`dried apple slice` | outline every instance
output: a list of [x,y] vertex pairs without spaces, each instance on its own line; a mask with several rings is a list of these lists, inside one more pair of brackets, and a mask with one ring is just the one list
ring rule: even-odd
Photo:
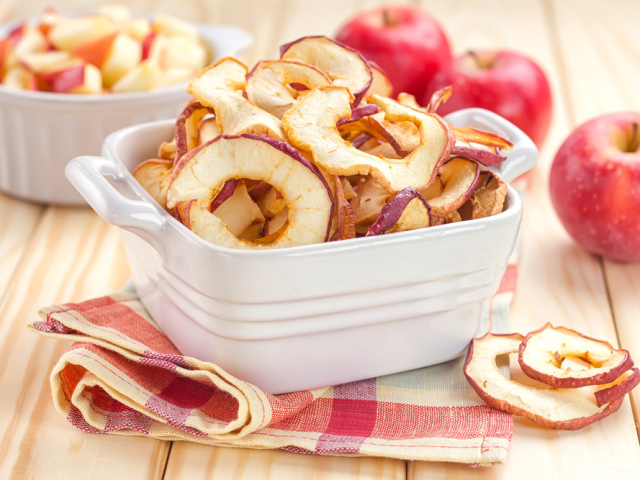
[[197,130],[197,135],[196,142],[197,146],[201,145],[208,142],[216,137],[221,134],[220,130],[217,124],[215,117],[210,117],[206,118],[203,118],[198,125]]
[[378,235],[384,233],[390,233],[427,227],[431,225],[432,221],[431,210],[428,203],[420,193],[416,189],[407,188],[400,192],[382,208],[379,218],[368,229],[367,235]]
[[[214,199],[210,208],[210,212],[221,220],[228,229],[231,234],[238,237],[250,227],[255,224],[259,224],[261,229],[265,222],[265,218],[260,210],[250,197],[247,191],[246,185],[242,182],[227,181],[222,189],[231,189],[231,195],[222,201],[217,205],[213,205]],[[216,199],[222,196],[218,195]]]
[[450,125],[449,128],[455,133],[457,141],[459,140],[470,143],[474,143],[505,150],[509,150],[513,147],[513,143],[506,139],[494,133],[477,129],[470,126],[462,127],[457,127]]
[[360,102],[372,83],[373,76],[368,63],[358,51],[324,36],[308,36],[284,45],[280,49],[281,59],[296,59],[316,67],[327,74],[332,81],[334,85],[346,87],[353,95],[353,107],[357,106]]
[[198,130],[200,123],[205,116],[214,113],[213,108],[207,108],[197,101],[190,101],[179,115],[176,121],[174,131],[174,138],[176,142],[176,161],[180,159],[185,153],[197,146]]
[[439,217],[445,217],[451,212],[456,210],[466,202],[473,194],[478,184],[480,170],[478,164],[475,162],[461,158],[453,158],[445,163],[440,169],[438,173],[443,185],[443,190],[439,195],[428,199],[433,215]]
[[628,393],[640,383],[640,371],[636,367],[625,372],[612,383],[600,386],[600,387],[595,393],[596,402],[598,406],[602,406],[618,398],[622,397]]
[[[246,91],[248,99],[255,105],[281,119],[284,113],[299,101],[305,95],[307,91],[322,85],[331,85],[332,81],[325,73],[313,66],[297,60],[287,60],[262,61],[248,74],[247,79]],[[293,88],[289,84],[294,84],[298,88]]]
[[538,388],[524,385],[508,378],[497,367],[496,356],[518,352],[523,336],[517,333],[506,335],[488,334],[481,338],[473,340],[468,351],[463,372],[475,391],[490,407],[516,415],[523,416],[536,423],[550,428],[575,430],[582,428],[611,414],[619,409],[624,397],[619,397],[599,407],[596,403],[592,387],[574,389]]
[[457,156],[473,160],[485,166],[491,166],[496,165],[506,160],[506,158],[485,148],[475,147],[456,144],[451,151],[451,154]]
[[485,171],[479,174],[478,185],[468,203],[468,219],[473,219],[482,218],[498,214],[503,211],[505,199],[508,192],[508,186],[499,176],[489,171]]
[[356,234],[355,225],[356,227],[356,215],[353,208],[346,198],[344,189],[343,187],[345,184],[350,186],[349,182],[344,182],[336,176],[334,179],[336,198],[336,217],[335,221],[336,225],[336,229],[331,238],[332,241],[342,240],[346,239],[355,238]]
[[336,124],[342,118],[349,118],[351,114],[350,101],[352,97],[348,90],[341,87],[329,86],[316,88],[303,100],[284,115],[282,124],[289,140],[296,147],[311,154],[314,162],[332,174],[340,175],[371,174],[381,186],[391,193],[396,193],[407,187],[419,189],[425,188],[433,182],[440,166],[448,156],[455,139],[442,120],[437,115],[427,115],[402,106],[395,101],[374,95],[369,98],[370,102],[375,104],[384,112],[386,121],[410,121],[415,124],[420,133],[421,144],[403,159],[389,159],[368,154],[355,148],[341,137]]
[[170,160],[174,161],[176,156],[177,149],[175,141],[175,138],[170,142],[163,141],[160,145],[158,149],[158,157],[161,159]]
[[[258,249],[279,248],[323,242],[329,239],[334,208],[334,198],[328,183],[320,170],[289,145],[270,138],[246,134],[239,136],[220,136],[210,142],[191,151],[181,158],[181,166],[174,175],[168,190],[167,207],[173,208],[189,203],[188,222],[192,231],[205,240],[219,246],[240,249]],[[240,239],[231,232],[224,222],[209,211],[210,203],[227,181],[236,178],[245,178],[264,181],[277,188],[284,198],[288,209],[288,220],[284,229],[268,244]]]
[[244,91],[246,84],[247,67],[237,59],[229,57],[225,57],[204,70],[194,79],[190,82],[187,92],[195,97],[203,106],[213,108],[215,112],[217,124],[222,134],[231,135],[251,134],[273,138],[284,142],[284,136],[279,119],[254,105],[238,91]]
[[429,102],[425,108],[426,113],[435,113],[439,107],[442,103],[446,103],[451,96],[452,92],[452,86],[447,86],[436,91],[432,95]]
[[369,226],[379,217],[383,207],[389,202],[393,196],[379,185],[372,176],[368,176],[364,182],[358,188],[357,196],[353,199],[351,203],[356,215],[356,224]]
[[368,61],[372,74],[372,82],[367,92],[367,95],[377,94],[386,97],[392,97],[393,87],[385,71],[376,63],[370,60]]
[[139,164],[133,172],[133,176],[138,182],[151,196],[156,202],[166,210],[169,210],[166,205],[167,201],[167,193],[173,165],[173,161],[165,159],[150,159]]
[[[573,330],[562,327],[557,327],[547,324],[542,328],[528,334],[523,340],[519,350],[519,363],[524,373],[530,377],[554,387],[563,388],[574,388],[590,385],[604,384],[612,382],[633,366],[633,362],[627,350],[616,349],[606,342],[587,337]],[[577,357],[589,363],[591,368],[583,369],[562,368],[561,364],[564,357]]]

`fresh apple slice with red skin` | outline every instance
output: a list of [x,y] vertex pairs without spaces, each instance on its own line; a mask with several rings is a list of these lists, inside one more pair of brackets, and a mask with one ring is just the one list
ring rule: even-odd
[[473,194],[478,184],[480,171],[478,164],[476,162],[457,157],[449,160],[439,169],[439,177],[443,184],[443,191],[437,197],[433,197],[428,200],[433,215],[437,217],[444,217],[464,204]]
[[[518,359],[522,370],[526,375],[545,384],[558,388],[575,388],[591,385],[611,383],[623,373],[633,367],[633,362],[628,351],[615,349],[607,342],[587,337],[571,329],[563,327],[554,327],[548,323],[543,327],[528,334],[523,340],[519,348],[519,355]],[[592,369],[580,370],[564,369],[560,367],[561,359],[568,356],[579,357],[592,365]]]
[[73,49],[73,54],[74,54],[84,60],[85,62],[90,63],[99,68],[104,64],[108,57],[114,41],[118,34],[117,32],[114,32],[96,40],[82,44]]
[[392,121],[409,121],[415,124],[420,132],[421,144],[402,160],[390,160],[368,154],[357,149],[343,139],[336,125],[341,118],[349,118],[351,114],[350,101],[352,97],[349,91],[343,87],[329,86],[316,88],[303,100],[284,115],[282,124],[289,140],[296,147],[311,154],[315,163],[330,173],[345,176],[358,174],[363,175],[371,174],[381,186],[391,193],[396,193],[408,187],[420,189],[425,188],[434,181],[439,167],[444,162],[455,142],[455,138],[440,117],[421,113],[400,105],[395,101],[375,95],[369,97],[369,102],[377,105],[385,114],[385,119]]
[[[421,218],[417,219],[418,226],[413,226],[417,222],[411,221],[413,225],[408,228],[402,228],[404,230],[427,227],[432,223],[431,210],[429,204],[417,190],[410,188],[406,188],[400,192],[383,207],[379,217],[369,228],[367,234],[369,236],[382,234],[390,231],[401,221],[402,217],[410,207],[413,209],[411,214]],[[425,209],[419,208],[419,204],[411,207],[412,202],[419,203]]]
[[[167,207],[173,208],[195,200],[190,207],[189,215],[191,230],[205,240],[220,246],[239,249],[254,249],[279,248],[328,241],[335,204],[333,194],[322,172],[291,146],[268,137],[260,137],[253,135],[229,136],[221,135],[210,142],[188,152],[179,162],[183,166],[189,163],[189,168],[180,168],[173,176],[168,192]],[[267,181],[280,191],[285,199],[289,212],[287,227],[268,245],[241,240],[232,234],[222,221],[209,212],[210,201],[220,190],[225,182],[234,178],[248,178]]]
[[553,105],[550,86],[545,73],[534,60],[515,52],[504,50],[469,52],[459,56],[439,70],[425,86],[424,95],[417,98],[422,105],[426,105],[435,91],[446,86],[452,86],[453,92],[451,99],[440,107],[439,113],[443,115],[466,108],[482,108],[495,112],[517,126],[540,147],[545,139],[550,125]]
[[342,26],[336,36],[337,40],[358,50],[370,61],[375,61],[387,72],[394,90],[391,96],[395,98],[400,92],[407,92],[418,96],[422,95],[425,85],[435,73],[439,71],[452,60],[450,45],[444,30],[437,21],[423,9],[407,5],[389,5],[361,12]]
[[554,208],[561,222],[571,237],[587,251],[618,262],[640,262],[640,153],[640,112],[627,111],[601,115],[581,125],[571,132],[557,152],[553,161],[549,177],[549,190]]
[[352,106],[356,107],[361,101],[372,83],[373,75],[366,59],[356,50],[341,43],[324,36],[311,36],[304,37],[280,47],[281,59],[296,59],[317,67],[328,75],[336,86],[347,87],[353,96]]
[[469,346],[464,367],[464,373],[468,381],[477,394],[489,407],[515,415],[523,416],[540,425],[555,429],[577,430],[604,418],[618,410],[622,404],[624,397],[619,397],[602,406],[597,406],[591,388],[583,389],[556,389],[551,387],[541,388],[526,386],[508,378],[500,371],[496,364],[496,356],[518,352],[523,336],[519,334],[488,334],[478,339],[474,339]]
[[617,399],[622,397],[628,393],[640,383],[640,371],[637,367],[623,373],[619,378],[614,381],[612,385],[596,391],[594,395],[595,395],[597,405],[600,406],[604,405]]
[[102,84],[99,70],[94,66],[90,64],[79,64],[60,71],[55,71],[44,73],[40,77],[49,91],[57,93],[92,93],[97,94],[102,92]]

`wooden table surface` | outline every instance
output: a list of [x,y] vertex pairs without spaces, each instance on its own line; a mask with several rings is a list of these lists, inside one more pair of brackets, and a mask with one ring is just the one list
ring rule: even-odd
[[[640,449],[639,438],[640,390],[626,399],[619,412],[580,431],[557,431],[540,428],[525,420],[515,418],[515,432],[506,464],[477,469],[464,465],[402,461],[386,459],[321,457],[280,452],[211,447],[181,442],[169,443],[150,439],[87,434],[75,429],[52,406],[48,373],[69,344],[30,334],[24,326],[35,318],[37,309],[53,303],[83,300],[118,290],[130,275],[118,231],[104,222],[89,208],[48,207],[27,203],[0,194],[0,478],[5,479],[231,479],[489,479],[627,479],[640,478]],[[512,330],[526,332],[550,321],[620,345],[640,357],[640,265],[620,265],[589,255],[572,242],[553,213],[548,194],[548,171],[555,152],[570,130],[589,118],[610,111],[640,110],[640,40],[638,36],[639,0],[427,0],[419,2],[441,21],[457,54],[471,48],[510,48],[534,57],[549,74],[555,101],[552,128],[534,172],[525,210],[519,284],[512,308]],[[275,58],[278,45],[308,34],[334,34],[343,21],[359,10],[383,2],[363,0],[207,0],[155,1],[135,0],[128,3],[139,13],[168,12],[198,23],[230,23],[244,27],[255,36],[255,44],[243,57],[249,65],[262,58]],[[0,22],[36,16],[46,3],[68,13],[106,3],[95,0],[71,1],[0,0]]]

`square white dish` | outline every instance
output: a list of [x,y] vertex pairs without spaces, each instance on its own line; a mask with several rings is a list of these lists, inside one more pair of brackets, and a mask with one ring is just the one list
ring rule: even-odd
[[[173,120],[139,125],[116,132],[105,140],[102,157],[78,157],[67,165],[67,177],[103,219],[120,227],[136,286],[143,303],[166,334],[183,354],[215,363],[228,372],[273,394],[343,383],[440,363],[461,355],[471,339],[479,333],[480,322],[500,282],[517,237],[523,208],[519,196],[510,186],[504,212],[493,217],[385,235],[283,249],[260,251],[241,251],[213,246],[196,236],[163,210],[140,186],[130,173],[138,163],[154,156],[158,143],[173,136]],[[494,169],[508,182],[534,167],[538,152],[529,138],[509,122],[486,110],[471,109],[453,113],[445,119],[457,126],[469,125],[498,133],[515,143],[506,160]]]
[[[104,140],[110,133],[128,126],[162,119],[175,118],[190,97],[186,92],[187,81],[175,85],[151,91],[100,95],[79,95],[17,90],[0,86],[0,160],[0,191],[24,200],[42,203],[66,205],[87,205],[84,200],[65,178],[64,169],[69,159],[82,154],[99,155]],[[229,56],[237,56],[252,44],[252,36],[243,29],[229,25],[199,26],[200,37],[213,55],[213,60]],[[0,26],[0,37],[4,37],[15,25]]]

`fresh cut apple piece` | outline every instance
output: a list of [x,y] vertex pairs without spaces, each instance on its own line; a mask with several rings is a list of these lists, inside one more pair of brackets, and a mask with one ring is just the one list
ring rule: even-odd
[[[260,61],[248,75],[246,88],[247,98],[255,105],[281,119],[283,114],[300,100],[307,91],[322,85],[331,85],[332,81],[326,74],[317,68],[297,60]],[[307,87],[305,89],[291,88],[291,84]]]
[[128,7],[118,4],[108,4],[100,6],[96,9],[97,14],[101,15],[111,20],[117,24],[120,24],[127,20],[131,17],[131,13]]
[[47,85],[49,91],[57,93],[86,94],[98,94],[103,92],[101,71],[91,64],[81,64],[83,63],[62,70],[43,73],[40,77],[46,86]]
[[432,217],[430,205],[417,190],[410,188],[406,188],[400,192],[382,208],[379,218],[368,229],[367,235],[377,235],[385,233],[390,233],[429,227],[432,222]]
[[7,88],[13,89],[30,90],[38,91],[38,82],[35,74],[21,65],[16,65],[7,70],[2,78],[2,85]]
[[169,37],[181,37],[193,40],[197,40],[199,36],[197,27],[177,17],[164,13],[157,13],[154,17],[152,27],[153,32],[164,34]]
[[[334,206],[333,194],[322,172],[288,144],[270,138],[252,135],[230,136],[223,135],[185,154],[174,169],[175,174],[169,187],[167,206],[171,208],[189,204],[187,223],[195,234],[214,245],[239,249],[268,249],[311,244],[327,241],[330,233]],[[211,201],[229,180],[239,178],[262,180],[270,184],[282,194],[288,209],[288,221],[285,228],[268,244],[243,240],[234,235],[221,219],[210,212]]]
[[63,18],[60,14],[56,9],[48,6],[40,16],[39,21],[37,27],[40,32],[47,37],[51,29],[63,19]]
[[27,54],[21,56],[20,63],[29,70],[35,73],[45,73],[55,71],[61,71],[71,67],[80,65],[84,62],[78,58],[74,57],[71,53],[64,51],[46,51]]
[[156,87],[159,79],[163,74],[155,62],[146,61],[142,61],[122,77],[112,86],[111,91],[117,93],[139,91],[147,91]]
[[229,135],[251,134],[273,138],[284,142],[285,137],[279,119],[259,108],[246,99],[239,91],[244,91],[246,84],[247,67],[241,62],[235,58],[227,57],[220,60],[204,70],[194,79],[190,82],[187,92],[192,95],[203,105],[214,109],[218,126],[222,134]]
[[507,335],[488,334],[481,338],[473,340],[468,351],[464,368],[464,374],[475,391],[490,407],[516,415],[523,416],[536,423],[550,428],[575,430],[582,428],[611,414],[619,409],[624,397],[620,396],[601,406],[597,405],[594,394],[594,387],[574,389],[562,389],[527,386],[506,377],[497,367],[496,356],[518,352],[523,339],[522,335],[515,333]]
[[445,217],[450,213],[456,210],[466,202],[473,194],[478,184],[480,171],[477,163],[466,159],[456,157],[447,161],[438,171],[439,178],[443,185],[443,189],[440,195],[428,199],[433,215],[440,217]]
[[[563,327],[556,327],[548,324],[540,329],[529,333],[523,340],[519,350],[519,363],[524,373],[530,377],[554,387],[571,388],[609,383],[613,381],[633,366],[633,362],[627,350],[616,349],[606,342],[587,337],[573,330]],[[563,368],[561,364],[564,357],[577,357],[589,364],[589,368],[577,370],[570,368]]]
[[138,182],[162,208],[168,211],[166,204],[167,198],[167,192],[171,175],[173,164],[172,160],[158,159],[150,159],[139,164],[132,173],[134,177]]
[[403,106],[392,100],[375,95],[369,97],[370,103],[374,103],[384,112],[386,121],[409,121],[415,124],[420,133],[420,145],[403,159],[389,159],[368,154],[357,149],[343,139],[336,125],[341,118],[348,118],[352,115],[350,107],[352,96],[348,90],[342,87],[328,86],[315,88],[308,96],[294,107],[285,113],[282,124],[289,140],[294,146],[311,154],[315,163],[332,174],[340,175],[371,174],[384,189],[391,193],[396,193],[408,187],[422,189],[430,185],[435,179],[439,168],[448,156],[455,140],[453,135],[442,120],[436,115],[423,114]]
[[105,37],[115,32],[116,28],[115,24],[108,18],[99,16],[87,16],[61,20],[50,29],[48,37],[50,42],[59,50],[64,50],[72,52],[79,46]]
[[328,75],[334,85],[346,87],[353,95],[353,107],[357,106],[360,102],[372,83],[373,76],[368,63],[357,50],[350,48],[324,36],[311,36],[302,38],[282,46],[280,50],[282,59],[296,59],[316,67]]
[[23,30],[23,32],[20,36],[19,40],[14,44],[14,54],[17,61],[19,61],[23,55],[36,52],[42,52],[48,50],[48,43],[46,37],[38,30],[28,25]]
[[159,60],[160,65],[163,69],[174,68],[179,68],[190,69],[194,73],[202,69],[207,63],[207,51],[203,45],[197,40],[183,37],[168,37],[164,43]]
[[142,48],[140,43],[127,35],[119,32],[113,39],[110,46],[107,51],[106,57],[99,67],[102,73],[104,86],[108,88],[113,85],[130,71],[141,61],[142,53]]
[[151,29],[151,25],[148,19],[143,17],[137,18],[131,18],[124,20],[121,24],[122,31],[138,41],[142,42],[152,33]]

